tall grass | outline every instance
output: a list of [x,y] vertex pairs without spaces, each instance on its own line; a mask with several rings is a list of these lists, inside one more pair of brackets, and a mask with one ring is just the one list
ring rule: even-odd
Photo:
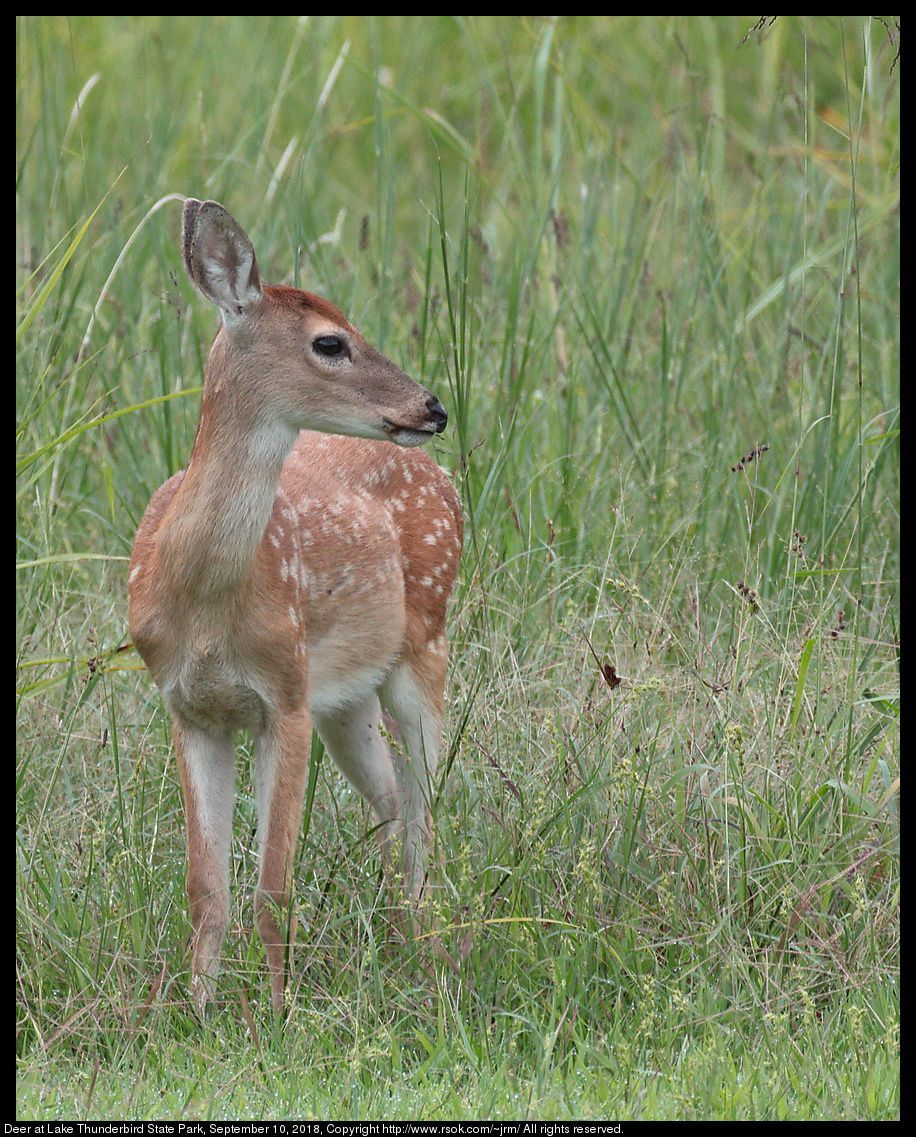
[[[899,790],[898,92],[894,17],[780,18],[753,33],[739,18],[23,17],[18,18],[17,687],[18,1048],[21,1116],[895,1117],[899,1090],[897,993]],[[133,533],[150,493],[188,459],[214,317],[185,284],[176,246],[180,195],[221,199],[253,236],[264,275],[329,295],[376,344],[439,393],[457,425],[438,449],[461,491],[469,532],[452,618],[451,702],[436,815],[440,921],[462,974],[429,978],[403,946],[388,942],[369,817],[324,763],[298,867],[301,933],[287,1025],[270,1022],[248,894],[255,876],[252,802],[241,793],[234,846],[235,909],[216,1024],[203,1033],[189,1014],[181,810],[164,709],[127,640],[124,575]]]

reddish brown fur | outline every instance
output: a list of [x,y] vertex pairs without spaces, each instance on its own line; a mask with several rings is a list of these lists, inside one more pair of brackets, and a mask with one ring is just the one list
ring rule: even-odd
[[[192,983],[199,1007],[210,1004],[229,915],[229,872],[234,732],[246,728],[254,734],[261,870],[255,905],[258,927],[266,948],[275,1008],[283,1005],[287,951],[297,922],[292,914],[278,922],[273,904],[291,913],[294,861],[314,718],[330,754],[376,811],[385,865],[390,865],[392,839],[400,840],[406,893],[417,902],[426,886],[425,859],[431,836],[429,801],[442,721],[446,663],[445,614],[461,551],[462,521],[458,498],[446,474],[422,452],[371,439],[390,437],[409,447],[442,429],[446,417],[438,401],[368,344],[332,303],[296,288],[263,286],[250,243],[235,221],[218,204],[189,201],[184,214],[184,259],[195,286],[223,311],[223,323],[208,360],[200,422],[188,469],[170,478],[152,498],[137,533],[130,569],[130,629],[135,643],[170,707],[188,826],[188,889],[193,930]],[[390,755],[380,731],[380,698],[398,721],[406,753]],[[345,349],[329,361],[318,349],[329,334],[341,337]],[[366,441],[298,429],[314,423],[366,436]]]

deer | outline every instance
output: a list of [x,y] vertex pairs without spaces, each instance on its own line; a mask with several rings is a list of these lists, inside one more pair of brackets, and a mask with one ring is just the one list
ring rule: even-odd
[[[443,720],[447,659],[446,612],[462,549],[463,523],[459,499],[448,474],[418,447],[443,433],[448,414],[438,399],[367,342],[336,306],[317,295],[287,285],[268,286],[260,275],[252,242],[220,203],[188,198],[182,212],[182,261],[195,290],[218,309],[222,321],[207,358],[197,430],[188,464],[154,493],[138,527],[128,570],[129,634],[169,710],[186,817],[187,885],[191,927],[191,995],[200,1015],[211,1014],[230,913],[230,855],[235,787],[235,736],[243,729],[251,734],[259,868],[254,900],[255,925],[265,950],[273,1009],[282,1011],[296,929],[294,872],[314,728],[332,760],[373,810],[387,883],[418,909],[426,889],[433,828],[431,809]],[[389,745],[382,714],[395,724],[402,745]]]

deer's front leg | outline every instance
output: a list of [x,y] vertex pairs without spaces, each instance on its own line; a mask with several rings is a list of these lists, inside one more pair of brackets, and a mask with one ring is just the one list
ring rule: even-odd
[[214,1001],[220,957],[229,922],[229,874],[234,792],[234,749],[230,735],[212,735],[176,720],[172,726],[184,798],[187,830],[188,874],[187,886],[192,928],[192,995],[199,1012],[204,1013]]
[[282,1010],[284,1000],[287,944],[292,950],[296,928],[294,871],[294,860],[301,823],[311,743],[311,721],[305,708],[294,714],[283,716],[256,738],[254,767],[258,814],[258,833],[261,863],[255,906],[257,928],[265,948],[270,975],[272,1003],[275,1011]]

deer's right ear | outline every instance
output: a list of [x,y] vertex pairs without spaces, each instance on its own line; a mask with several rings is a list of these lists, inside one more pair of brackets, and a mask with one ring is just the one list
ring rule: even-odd
[[182,253],[187,274],[201,294],[220,309],[225,323],[230,324],[260,303],[263,288],[253,248],[247,236],[229,212],[216,202],[210,201],[203,202],[188,198],[185,203],[182,218]]

